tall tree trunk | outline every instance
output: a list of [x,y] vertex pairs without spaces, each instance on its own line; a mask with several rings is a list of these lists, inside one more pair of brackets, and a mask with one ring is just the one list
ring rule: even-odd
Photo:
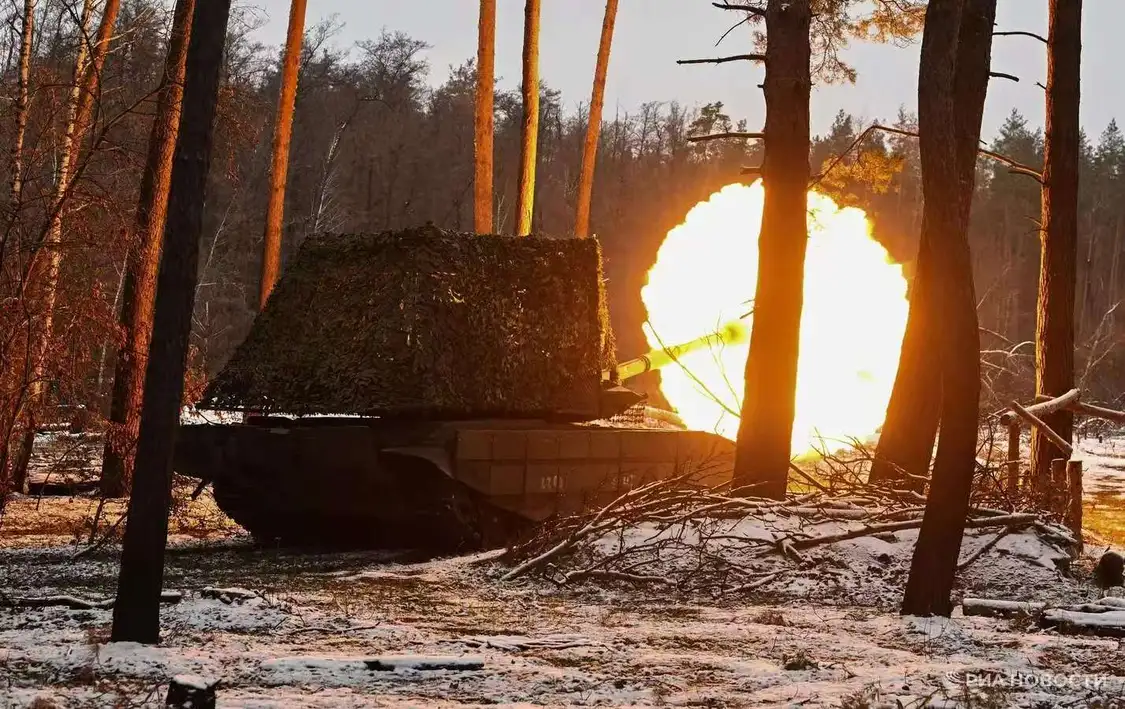
[[759,242],[759,270],[741,416],[736,448],[735,479],[738,486],[754,485],[749,493],[782,499],[786,492],[794,417],[805,262],[808,238],[807,198],[810,175],[810,35],[811,13],[809,0],[769,0],[765,18],[767,42],[764,89],[766,106],[764,159],[762,168],[765,196]]
[[493,233],[493,207],[494,113],[495,67],[496,0],[480,0],[480,11],[478,33],[477,81],[475,103],[475,127],[474,140],[475,162],[474,185],[474,231],[479,234]]
[[927,503],[901,608],[903,614],[949,616],[953,608],[950,599],[967,513],[976,458],[980,383],[979,334],[968,233],[981,121],[988,84],[996,0],[933,0],[928,4],[919,81],[919,128],[925,204],[922,229],[923,255],[931,261],[926,301],[911,306],[911,318],[918,306],[926,316],[921,326],[941,335],[934,338],[941,386],[940,434]]
[[231,0],[206,0],[196,4],[192,22],[179,135],[174,158],[163,251],[158,278],[152,342],[145,383],[143,409],[131,498],[121,557],[121,567],[113,616],[112,641],[159,643],[159,607],[167,533],[173,453],[183,397],[184,379],[196,288],[199,248],[216,109]]
[[91,59],[85,75],[83,89],[80,100],[77,124],[78,135],[76,141],[79,146],[92,127],[94,110],[97,106],[100,97],[102,72],[113,38],[113,32],[120,9],[121,0],[106,0],[103,10],[95,43],[91,51]]
[[[920,492],[925,487],[921,479],[927,476],[938,432],[942,397],[941,377],[933,376],[933,354],[940,346],[938,329],[931,325],[942,313],[924,310],[934,303],[931,258],[922,254],[928,248],[924,237],[919,244],[918,267],[911,290],[911,310],[904,336],[896,378],[869,478],[870,482],[891,482]],[[968,232],[984,101],[987,91],[987,71],[982,78],[978,65],[982,51],[985,61],[990,61],[991,41],[983,48],[975,35],[969,39],[976,42],[962,51],[967,53],[955,68],[957,99],[956,121],[957,167],[960,193],[967,198],[957,206],[958,230]],[[977,0],[964,0],[969,25],[963,31],[972,32],[971,28],[988,9]],[[965,62],[964,76],[960,62]]]
[[[1036,335],[1036,394],[1058,396],[1074,386],[1074,320],[1077,258],[1078,194],[1080,143],[1079,104],[1082,0],[1050,0],[1045,147],[1044,186],[1042,192],[1042,241]],[[1038,430],[1032,439],[1032,474],[1041,494],[1050,488],[1050,462],[1065,455]],[[1067,410],[1044,417],[1044,422],[1067,441],[1073,436],[1073,414]]]
[[607,0],[596,67],[583,154],[579,177],[575,225],[575,236],[583,238],[588,237],[595,166],[603,109],[606,80],[618,4],[618,0]]
[[914,279],[910,289],[910,312],[904,334],[896,377],[869,477],[871,483],[897,482],[920,492],[924,486],[922,479],[928,475],[939,423],[942,391],[940,378],[933,375],[933,353],[937,346],[935,329],[926,322],[936,314],[923,312],[933,298],[928,247],[925,243],[920,243]]
[[[15,134],[11,150],[10,169],[11,173],[10,207],[11,211],[9,225],[14,224],[22,199],[24,162],[23,155],[28,122],[30,98],[29,85],[36,6],[36,0],[25,0],[21,32],[21,46],[18,73]],[[2,263],[3,250],[0,250],[0,263]]]
[[114,384],[110,409],[110,428],[105,440],[100,492],[106,497],[120,497],[128,490],[137,436],[139,431],[146,365],[151,338],[157,274],[167,212],[173,158],[179,126],[190,28],[195,0],[177,0],[164,71],[149,141],[147,161],[141,184],[124,280],[122,285],[120,321],[125,339],[117,354]]
[[522,88],[523,98],[523,121],[521,135],[521,152],[517,201],[517,235],[529,235],[532,229],[535,187],[540,104],[539,95],[539,46],[540,0],[526,0],[525,5]]
[[[82,126],[81,117],[86,103],[84,95],[91,51],[87,38],[95,0],[84,0],[79,26],[80,35],[83,39],[79,43],[68,106],[68,114],[55,181],[55,189],[43,242],[38,249],[46,252],[47,260],[40,290],[41,304],[41,317],[37,330],[33,333],[28,353],[32,359],[27,386],[27,395],[23,402],[22,439],[12,475],[12,487],[16,490],[26,490],[28,468],[32,454],[37,425],[35,418],[37,408],[41,406],[46,388],[47,357],[52,339],[55,309],[62,258],[61,230],[62,216],[82,138]],[[37,279],[34,266],[26,268],[28,279]],[[39,260],[33,257],[32,265]]]
[[268,204],[264,237],[259,299],[259,310],[263,309],[279,276],[285,199],[290,148],[301,52],[303,41],[306,0],[291,0],[291,4],[286,46],[284,54],[277,114],[274,130]]
[[[18,71],[14,138],[10,152],[9,170],[11,178],[8,211],[4,233],[0,233],[0,274],[6,265],[6,246],[12,232],[17,226],[22,205],[24,163],[23,159],[30,104],[29,83],[35,20],[36,0],[25,0],[21,29],[21,45]],[[11,476],[9,466],[11,461],[10,446],[18,419],[18,407],[14,403],[10,411],[0,411],[0,493],[0,507],[7,491]],[[24,456],[16,455],[16,459],[23,470],[19,484],[21,490],[25,486],[26,464],[22,462]],[[15,440],[25,440],[21,436]]]

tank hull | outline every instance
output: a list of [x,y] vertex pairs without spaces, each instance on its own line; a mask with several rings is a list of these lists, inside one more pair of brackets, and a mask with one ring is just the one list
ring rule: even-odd
[[603,428],[535,421],[396,422],[373,419],[314,418],[242,424],[181,426],[174,462],[175,472],[211,482],[219,507],[260,542],[290,546],[415,549],[439,552],[462,552],[506,545],[546,518],[604,504],[627,489],[678,474],[701,461],[707,468],[699,484],[717,485],[730,479],[734,451],[731,442],[706,433],[647,429]]

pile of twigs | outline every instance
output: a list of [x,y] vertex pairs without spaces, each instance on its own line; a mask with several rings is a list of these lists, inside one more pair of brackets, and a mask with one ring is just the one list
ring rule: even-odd
[[[535,537],[508,550],[500,559],[507,566],[502,580],[539,576],[562,586],[594,581],[654,587],[688,594],[702,592],[715,597],[757,590],[787,575],[811,571],[815,574],[840,563],[828,549],[830,545],[866,537],[895,541],[894,533],[921,527],[926,497],[915,491],[882,488],[847,479],[853,463],[834,458],[837,474],[832,480],[806,473],[819,490],[790,496],[783,501],[744,496],[728,489],[708,489],[686,485],[683,477],[654,482],[628,492],[596,512],[564,519],[543,527]],[[974,505],[966,527],[995,534],[981,545],[963,551],[960,568],[967,568],[1011,532],[1030,529],[1059,549],[1069,551],[1078,545],[1066,529],[1033,512],[1015,512]]]
[[[835,495],[846,494],[868,495],[875,486],[868,482],[868,475],[875,453],[861,440],[852,438],[842,441],[823,441],[814,448],[815,459],[808,463],[809,471],[794,469],[790,480],[798,486]],[[1005,484],[1006,433],[1002,433],[994,416],[980,427],[971,496],[971,502],[974,506],[1002,509],[1011,512],[1037,510],[1035,498],[1027,491],[1011,492]],[[902,479],[892,488],[884,489],[884,493],[924,504],[929,477],[914,476],[901,471]]]

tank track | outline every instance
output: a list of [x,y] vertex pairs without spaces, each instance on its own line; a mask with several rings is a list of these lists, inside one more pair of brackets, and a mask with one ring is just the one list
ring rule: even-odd
[[504,546],[527,532],[530,523],[515,515],[496,508],[466,490],[449,496],[408,525],[390,528],[374,514],[367,516],[343,516],[337,513],[294,509],[284,498],[230,476],[224,476],[212,481],[214,495],[219,508],[261,544],[286,547],[323,547],[345,549],[412,549],[440,553],[463,553]]

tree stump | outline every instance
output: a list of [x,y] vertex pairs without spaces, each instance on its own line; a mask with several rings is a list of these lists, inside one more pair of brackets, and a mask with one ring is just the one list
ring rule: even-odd
[[1008,447],[1006,467],[1007,472],[1006,485],[1007,491],[1012,494],[1018,492],[1019,486],[1020,462],[1020,447],[1021,425],[1018,418],[1008,424]]
[[1068,495],[1066,511],[1066,523],[1071,532],[1078,541],[1080,552],[1083,544],[1082,530],[1083,518],[1082,502],[1083,498],[1083,461],[1072,460],[1067,462],[1067,485]]
[[1069,505],[1069,485],[1067,475],[1067,459],[1057,458],[1050,461],[1050,480],[1048,489],[1044,491],[1047,503],[1046,508],[1052,512],[1065,516]]
[[210,682],[200,677],[192,675],[177,675],[170,682],[165,704],[167,709],[216,709],[218,681]]

